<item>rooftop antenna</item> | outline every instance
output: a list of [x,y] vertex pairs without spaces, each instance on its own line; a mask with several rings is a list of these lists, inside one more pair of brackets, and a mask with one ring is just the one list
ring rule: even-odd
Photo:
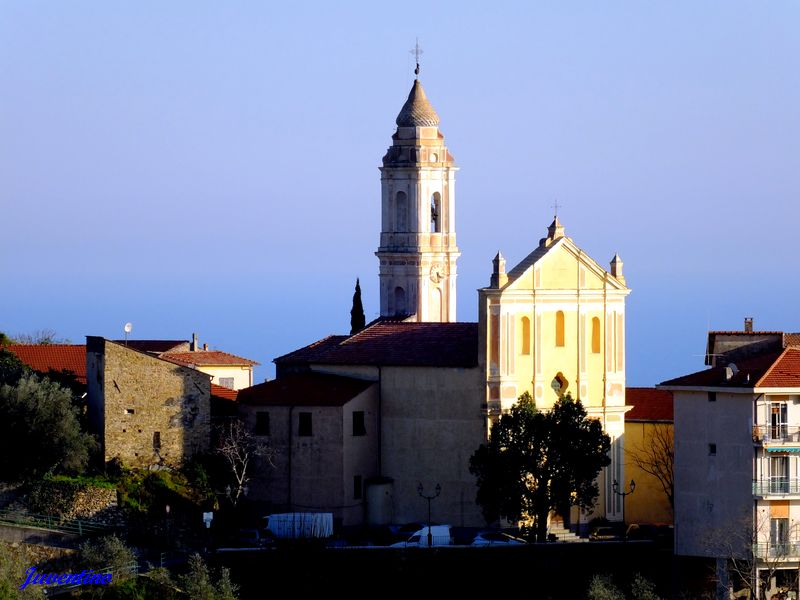
[[131,322],[127,322],[124,326],[125,340],[125,346],[127,347],[128,336],[132,331],[133,326]]
[[420,47],[418,37],[416,39],[415,47],[409,51],[415,58],[416,67],[414,72],[417,77],[420,71],[420,57],[423,53],[423,51]]

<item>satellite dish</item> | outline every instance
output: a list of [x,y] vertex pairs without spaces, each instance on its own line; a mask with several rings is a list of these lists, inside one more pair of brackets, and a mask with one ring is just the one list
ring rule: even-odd
[[132,323],[128,322],[124,325],[124,331],[127,335],[128,334],[132,332]]

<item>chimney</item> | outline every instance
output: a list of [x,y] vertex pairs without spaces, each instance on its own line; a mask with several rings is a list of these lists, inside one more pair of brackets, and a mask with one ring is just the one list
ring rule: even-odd
[[198,351],[199,342],[199,338],[197,333],[193,333],[192,336],[192,341],[190,345],[190,351],[194,352]]
[[753,331],[753,318],[751,317],[745,317],[744,322],[744,332],[747,333],[752,333]]
[[501,288],[506,285],[508,278],[505,269],[506,262],[499,250],[493,261],[493,272],[490,281],[490,287],[495,288]]
[[203,345],[203,351],[208,351],[208,345],[209,344],[205,343]]

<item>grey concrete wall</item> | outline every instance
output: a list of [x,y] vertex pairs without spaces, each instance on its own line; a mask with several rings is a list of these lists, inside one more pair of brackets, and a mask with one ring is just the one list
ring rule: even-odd
[[481,407],[484,400],[484,384],[478,367],[470,369],[418,367],[384,367],[382,371],[382,475],[393,478],[394,523],[423,522],[427,519],[427,502],[418,495],[417,486],[422,482],[426,494],[432,494],[437,483],[442,487],[441,495],[431,503],[432,519],[440,523],[458,526],[479,526],[485,524],[479,508],[475,503],[476,479],[469,471],[469,458],[484,440],[485,420]]
[[[706,392],[674,391],[675,479],[675,550],[678,555],[714,557],[743,551],[743,543],[748,542],[753,506],[752,481],[754,450],[752,438],[753,395],[717,392],[716,402],[709,402]],[[709,444],[716,444],[716,456],[709,455]]]

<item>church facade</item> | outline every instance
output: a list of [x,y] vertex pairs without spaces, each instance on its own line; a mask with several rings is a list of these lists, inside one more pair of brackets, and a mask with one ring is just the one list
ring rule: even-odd
[[[318,488],[333,471],[325,461],[304,460],[285,474],[267,473],[256,487],[261,498],[284,511],[312,505],[318,510],[330,510],[343,524],[421,522],[428,518],[418,485],[429,491],[439,484],[442,493],[432,505],[434,521],[480,527],[484,521],[475,502],[476,484],[468,469],[469,456],[488,439],[491,424],[526,391],[544,411],[566,393],[583,402],[591,416],[600,420],[612,439],[612,463],[601,476],[601,494],[596,514],[615,521],[622,518],[620,503],[611,483],[625,481],[623,469],[625,406],[625,298],[629,294],[618,255],[605,270],[570,240],[556,217],[536,249],[507,273],[502,255],[496,256],[489,286],[480,290],[477,323],[456,322],[456,263],[461,253],[456,243],[455,163],[439,129],[439,119],[417,78],[396,120],[397,127],[381,167],[381,230],[378,250],[381,318],[351,336],[331,336],[276,359],[277,381],[254,386],[247,420],[270,422],[268,411],[277,412],[295,434],[286,448],[276,448],[286,456],[336,456],[336,491],[326,496]],[[286,390],[317,389],[321,377],[342,377],[336,388],[362,390],[354,380],[372,382],[370,401],[348,409],[358,396],[343,395],[333,410],[324,392],[315,400]],[[300,435],[300,414],[323,416],[323,408],[348,426],[325,439],[310,428]],[[365,431],[374,437],[366,444],[344,446],[350,419],[372,423]],[[340,498],[341,508],[319,500],[324,497]],[[372,460],[360,454],[376,453]]]
[[[611,463],[600,476],[601,495],[595,514],[611,520],[623,519],[621,499],[613,490],[613,481],[624,482],[624,446],[625,412],[630,409],[625,403],[625,300],[629,292],[622,271],[622,260],[615,254],[607,271],[586,254],[568,236],[556,216],[538,247],[510,271],[506,271],[504,257],[499,252],[495,258],[489,286],[479,290],[479,359],[486,383],[485,398],[490,424],[510,408],[524,392],[530,393],[539,409],[547,410],[561,397],[568,394],[582,402],[589,416],[600,420],[612,441]],[[573,520],[582,518],[575,513]]]

